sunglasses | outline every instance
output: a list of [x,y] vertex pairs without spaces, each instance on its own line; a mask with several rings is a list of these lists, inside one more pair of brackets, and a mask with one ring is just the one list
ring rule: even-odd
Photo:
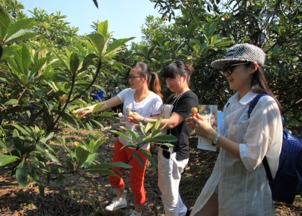
[[251,63],[249,62],[241,62],[243,63],[238,63],[226,66],[223,68],[223,72],[226,76],[226,74],[231,75],[236,67],[241,65],[245,65]]
[[137,76],[129,76],[126,78],[130,81],[132,81],[136,78],[142,77],[139,75]]

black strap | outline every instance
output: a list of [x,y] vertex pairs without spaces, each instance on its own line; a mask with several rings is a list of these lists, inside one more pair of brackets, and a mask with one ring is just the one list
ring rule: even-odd
[[262,162],[263,162],[263,163],[265,170],[267,176],[269,181],[272,181],[273,179],[269,166],[266,156],[265,156]]
[[[249,106],[248,113],[248,118],[250,118],[250,115],[256,105],[261,97],[267,94],[263,93],[260,93],[262,94],[258,94],[251,102]],[[269,181],[272,181],[273,179],[269,166],[266,156],[265,156],[262,162],[263,162],[263,163],[265,170],[267,176]]]

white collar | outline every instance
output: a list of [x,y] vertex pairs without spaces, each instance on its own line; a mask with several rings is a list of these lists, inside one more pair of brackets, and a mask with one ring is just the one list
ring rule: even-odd
[[251,102],[257,94],[258,93],[255,93],[251,91],[250,91],[246,94],[238,101],[239,96],[239,92],[238,91],[230,98],[229,102],[231,103],[235,103],[238,102],[243,105],[245,105]]

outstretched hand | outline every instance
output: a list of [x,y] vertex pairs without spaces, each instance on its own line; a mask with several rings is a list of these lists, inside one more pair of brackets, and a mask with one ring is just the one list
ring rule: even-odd
[[91,113],[92,111],[91,107],[84,107],[86,108],[82,108],[75,110],[72,111],[72,112],[77,118],[81,118],[87,114]]

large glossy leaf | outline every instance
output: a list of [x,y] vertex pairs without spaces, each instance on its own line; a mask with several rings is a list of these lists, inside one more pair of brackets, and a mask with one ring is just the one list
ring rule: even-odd
[[105,45],[105,40],[104,36],[103,36],[100,34],[90,34],[88,35],[87,36],[88,40],[89,39],[92,44],[94,48],[97,53],[98,57],[102,57],[102,55]]
[[31,64],[31,57],[30,52],[26,45],[24,43],[22,46],[22,49],[17,52],[15,56],[15,60],[17,64],[20,71],[21,72],[24,74],[28,74],[29,65]]
[[142,149],[140,150],[149,161],[154,168],[157,169],[158,167],[158,162],[157,157],[153,157],[150,153],[149,151],[143,150]]
[[16,173],[16,178],[19,185],[24,188],[27,186],[28,182],[28,170],[26,165],[24,161],[22,161],[17,168]]
[[152,140],[155,142],[165,142],[167,143],[172,142],[176,142],[178,140],[177,137],[176,137],[172,135],[160,135],[156,137]]
[[127,42],[134,39],[136,37],[130,37],[132,38],[128,38],[115,40],[108,46],[106,51],[106,55],[112,54],[119,51],[123,48],[124,48],[124,47],[126,43]]
[[153,122],[148,122],[146,126],[145,127],[144,133],[145,132],[146,133],[154,127],[155,123]]
[[30,128],[26,126],[14,125],[13,126],[19,130],[23,135],[27,136],[31,136],[31,132]]
[[94,154],[89,154],[89,155],[86,160],[83,164],[82,167],[85,168],[89,167],[92,163],[93,162],[95,161],[99,154],[97,153],[92,153]]
[[76,53],[72,53],[70,57],[70,69],[72,73],[72,74],[76,74],[77,69],[78,70],[80,62],[79,59],[78,55]]
[[6,34],[6,40],[5,38],[6,43],[10,43],[19,41],[30,38],[36,34],[29,30],[34,24],[34,19],[32,18],[28,18],[30,19],[22,19],[16,22],[11,24],[8,28]]
[[47,150],[45,150],[45,153],[44,153],[46,157],[54,163],[58,165],[62,165],[61,164],[58,158]]
[[18,159],[20,158],[12,155],[10,155],[0,154],[0,167],[3,166],[4,166],[17,160]]
[[33,63],[32,68],[31,68],[34,73],[37,74],[41,74],[43,69],[43,67],[45,67],[47,62],[47,58],[42,58],[35,60]]
[[76,151],[76,159],[78,167],[81,167],[83,164],[87,159],[90,153],[88,153],[90,152],[80,147],[77,147],[75,153]]
[[83,62],[82,65],[81,71],[83,70],[87,70],[87,67],[91,64],[93,59],[97,57],[95,54],[91,53],[92,54],[89,54],[85,57]]
[[0,33],[1,31],[2,35],[5,35],[7,30],[7,29],[11,23],[10,17],[9,16],[7,12],[0,6]]
[[103,22],[98,23],[97,28],[97,33],[101,35],[105,38],[108,38],[109,37],[108,26],[108,20],[106,20]]
[[22,48],[20,45],[9,45],[11,46],[7,46],[3,47],[3,52],[2,59],[11,58],[13,57],[10,57],[16,53],[16,52]]
[[143,159],[141,157],[138,153],[138,151],[134,151],[132,154],[132,158],[135,159],[137,159],[141,167],[145,166],[144,165]]
[[56,54],[55,52],[55,54],[59,60],[60,62],[61,64],[62,62],[63,67],[67,69],[69,69],[68,64],[66,59],[64,58],[57,52]]
[[20,30],[14,34],[8,37],[5,41],[8,45],[8,43],[11,44],[15,42],[17,42],[29,39],[35,36],[36,34],[30,31],[31,30],[22,29]]

